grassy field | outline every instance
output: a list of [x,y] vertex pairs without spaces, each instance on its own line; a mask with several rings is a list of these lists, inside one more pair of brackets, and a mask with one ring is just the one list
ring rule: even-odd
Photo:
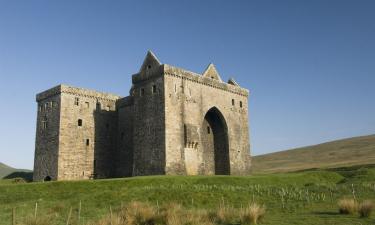
[[375,135],[368,136],[357,137],[329,142],[317,145],[284,151],[268,154],[252,157],[252,169],[254,173],[268,173],[297,171],[315,168],[330,168],[346,166],[371,164],[375,164]]
[[[266,206],[266,214],[261,224],[289,225],[294,224],[338,224],[342,225],[363,224],[375,224],[375,217],[361,218],[357,215],[344,215],[338,214],[337,201],[344,197],[353,198],[353,189],[355,198],[359,201],[366,199],[375,200],[375,168],[352,167],[331,170],[247,176],[248,177],[218,176],[193,176],[189,177],[179,176],[158,176],[88,181],[37,183],[15,183],[11,180],[4,180],[0,182],[0,224],[12,224],[12,211],[15,207],[15,216],[17,224],[23,224],[22,222],[34,216],[37,202],[37,217],[49,217],[48,224],[65,224],[70,213],[70,224],[86,224],[89,221],[96,221],[110,213],[110,209],[115,212],[119,207],[132,201],[147,202],[152,205],[159,206],[172,202],[180,204],[187,210],[207,209],[212,210],[224,204],[239,210],[253,201]],[[80,219],[78,223],[78,212],[81,204]],[[239,224],[234,221],[226,224]]]

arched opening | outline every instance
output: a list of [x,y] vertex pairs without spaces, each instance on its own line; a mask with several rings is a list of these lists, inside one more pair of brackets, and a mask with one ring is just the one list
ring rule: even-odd
[[208,158],[212,158],[214,173],[216,175],[230,175],[229,149],[228,134],[228,130],[226,122],[221,112],[215,107],[213,107],[205,114],[202,130],[205,131],[204,134],[206,152],[213,154],[213,157]]
[[44,179],[44,181],[51,181],[52,180],[50,176],[46,176]]

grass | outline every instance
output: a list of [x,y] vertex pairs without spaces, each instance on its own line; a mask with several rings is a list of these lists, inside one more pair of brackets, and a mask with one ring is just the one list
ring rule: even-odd
[[[134,202],[150,205],[156,209],[169,204],[178,204],[181,208],[176,210],[192,212],[193,216],[205,218],[205,212],[212,210],[219,212],[220,207],[227,207],[229,211],[233,210],[238,213],[249,211],[247,207],[253,203],[257,203],[261,206],[266,206],[267,210],[260,224],[301,224],[301,220],[305,225],[322,224],[374,224],[375,220],[373,216],[362,218],[357,215],[340,215],[337,210],[337,202],[343,198],[351,198],[354,194],[359,203],[366,199],[375,200],[375,168],[352,167],[334,170],[309,171],[292,173],[272,174],[239,177],[231,176],[157,176],[102,180],[38,183],[16,183],[5,181],[0,181],[0,224],[10,225],[12,220],[12,211],[15,207],[17,224],[29,220],[36,214],[38,219],[48,218],[49,224],[66,224],[68,217],[73,225],[79,220],[81,224],[94,223],[115,213],[124,206]],[[241,217],[232,218],[230,213],[222,212],[223,223],[229,224]]]
[[254,173],[268,173],[298,171],[319,168],[334,168],[346,166],[362,165],[371,164],[375,164],[375,135],[371,135],[367,136],[357,137],[334,141],[312,146],[295,149],[252,157],[252,169]]

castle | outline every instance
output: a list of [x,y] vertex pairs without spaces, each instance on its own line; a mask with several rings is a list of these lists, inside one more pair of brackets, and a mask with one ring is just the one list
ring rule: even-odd
[[248,102],[249,90],[240,87],[232,78],[226,83],[222,81],[213,64],[210,64],[202,75],[166,64],[161,64],[152,52],[148,52],[139,72],[133,75],[130,96],[126,97],[63,85],[57,86],[36,95],[38,106],[34,170],[33,180],[68,180],[121,177],[148,175],[247,175],[250,167],[250,153],[248,119]]

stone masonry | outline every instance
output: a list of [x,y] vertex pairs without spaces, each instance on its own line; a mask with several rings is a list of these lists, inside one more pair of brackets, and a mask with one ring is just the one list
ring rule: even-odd
[[71,180],[97,178],[105,178],[150,175],[248,175],[250,167],[250,153],[248,119],[248,101],[249,91],[240,87],[232,78],[226,83],[222,81],[213,64],[209,65],[202,75],[165,64],[161,64],[152,52],[148,52],[139,72],[133,75],[130,96],[125,97],[62,85],[52,88],[37,95],[38,109],[34,169],[34,180]]

